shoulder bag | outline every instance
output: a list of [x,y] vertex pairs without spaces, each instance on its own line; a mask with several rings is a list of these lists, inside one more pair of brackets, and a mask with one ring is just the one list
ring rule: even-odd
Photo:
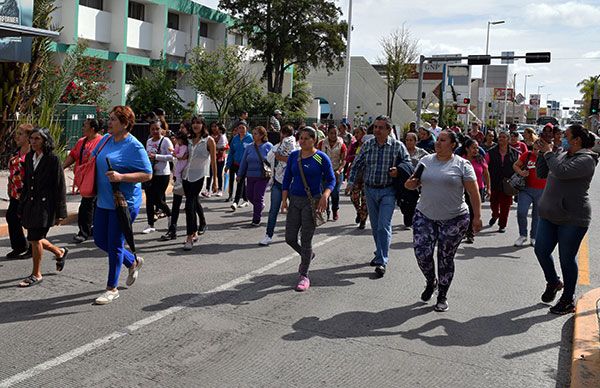
[[[78,172],[75,176],[74,183],[77,186],[82,197],[95,197],[96,195],[95,175],[96,171],[96,159],[98,155],[112,136],[107,136],[107,138],[95,153],[93,153],[85,163],[79,165]],[[83,146],[81,152],[83,154]]]
[[265,178],[270,179],[273,175],[273,173],[271,165],[267,160],[263,159],[263,158],[258,147],[256,143],[254,143],[254,147],[257,153],[259,159],[261,163],[261,174],[263,178]]
[[[517,195],[519,191],[525,189],[526,185],[526,178],[515,172],[510,178],[503,178],[502,184],[503,192],[507,195],[512,196]],[[531,151],[529,151],[528,155],[524,163],[524,167],[527,168],[527,165],[531,156]]]
[[306,179],[303,169],[301,161],[301,151],[298,151],[298,159],[297,161],[299,170],[307,196],[311,204],[312,208],[313,220],[316,227],[323,225],[327,222],[326,213],[322,211],[317,210],[318,205],[318,201],[313,197],[309,186]]

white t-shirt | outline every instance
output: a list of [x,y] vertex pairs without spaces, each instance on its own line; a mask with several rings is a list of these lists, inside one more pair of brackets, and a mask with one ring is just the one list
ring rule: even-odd
[[451,159],[447,161],[440,161],[435,154],[424,156],[418,164],[423,164],[425,168],[421,177],[421,195],[416,208],[429,219],[438,221],[451,219],[464,214],[468,214],[468,207],[465,201],[464,194],[464,187],[463,183],[466,181],[476,181],[476,177],[475,172],[470,162],[457,155],[452,155]]

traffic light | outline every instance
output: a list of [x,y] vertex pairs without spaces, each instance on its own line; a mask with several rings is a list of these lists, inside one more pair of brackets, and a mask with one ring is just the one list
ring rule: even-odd
[[463,102],[465,105],[469,105],[470,103],[470,98],[465,98],[464,97]]
[[549,52],[537,52],[535,53],[526,53],[526,63],[547,63],[551,62],[551,53]]
[[600,99],[595,98],[591,100],[590,111],[591,114],[598,114],[599,111]]
[[468,64],[471,65],[489,65],[491,62],[491,56],[489,55],[469,55],[468,58]]

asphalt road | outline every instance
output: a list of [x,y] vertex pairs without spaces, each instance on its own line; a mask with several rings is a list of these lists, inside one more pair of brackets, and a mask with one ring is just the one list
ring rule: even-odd
[[[164,219],[156,223],[161,231],[151,235],[137,235],[138,247],[146,261],[138,282],[129,289],[125,287],[126,270],[122,272],[120,298],[108,306],[91,305],[105,286],[108,258],[90,242],[74,247],[69,242],[76,229],[69,225],[51,229],[51,240],[60,245],[69,244],[72,252],[62,274],[55,273],[50,254],[44,255],[44,283],[29,289],[18,289],[16,283],[30,273],[30,261],[0,261],[0,385],[80,387],[144,386],[251,387],[351,386],[408,387],[568,387],[573,317],[551,315],[539,300],[546,284],[531,247],[516,248],[511,245],[518,235],[514,206],[505,235],[486,228],[471,246],[462,246],[456,258],[456,274],[449,296],[449,312],[435,313],[431,305],[420,302],[419,297],[425,283],[412,253],[412,232],[394,229],[390,265],[384,279],[375,279],[368,264],[374,250],[370,229],[358,231],[353,223],[354,213],[348,197],[342,197],[341,219],[319,228],[315,237],[316,255],[311,272],[312,289],[305,293],[293,292],[299,259],[283,241],[283,216],[271,247],[260,247],[256,244],[264,235],[264,228],[250,228],[251,208],[231,212],[222,199],[205,200],[209,229],[191,253],[182,251],[182,238],[167,243],[156,241],[166,226]],[[577,287],[580,294],[600,284],[600,270],[590,265],[590,284]],[[598,178],[592,188],[593,208],[600,210]],[[594,258],[599,246],[593,234],[589,240],[589,257]],[[0,240],[0,256],[9,251],[8,239]],[[134,226],[138,232],[144,228],[143,215]],[[485,224],[491,214],[486,204],[483,211]],[[395,212],[394,225],[401,223],[401,213]]]

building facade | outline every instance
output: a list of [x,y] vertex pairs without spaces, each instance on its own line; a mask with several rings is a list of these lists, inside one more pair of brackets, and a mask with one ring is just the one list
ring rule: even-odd
[[[86,54],[109,61],[111,65],[110,77],[112,81],[109,98],[114,105],[121,105],[125,103],[130,85],[136,75],[140,75],[156,60],[167,60],[171,68],[175,69],[187,63],[189,52],[196,47],[202,47],[208,50],[214,50],[220,46],[233,44],[242,46],[247,45],[247,38],[231,30],[233,19],[228,15],[203,5],[198,1],[183,0],[56,0],[57,9],[53,15],[53,23],[63,27],[58,41],[52,46],[59,56],[73,46],[80,40],[84,40],[89,45]],[[214,111],[212,104],[181,80],[176,90],[186,103],[195,102],[199,112]]]

